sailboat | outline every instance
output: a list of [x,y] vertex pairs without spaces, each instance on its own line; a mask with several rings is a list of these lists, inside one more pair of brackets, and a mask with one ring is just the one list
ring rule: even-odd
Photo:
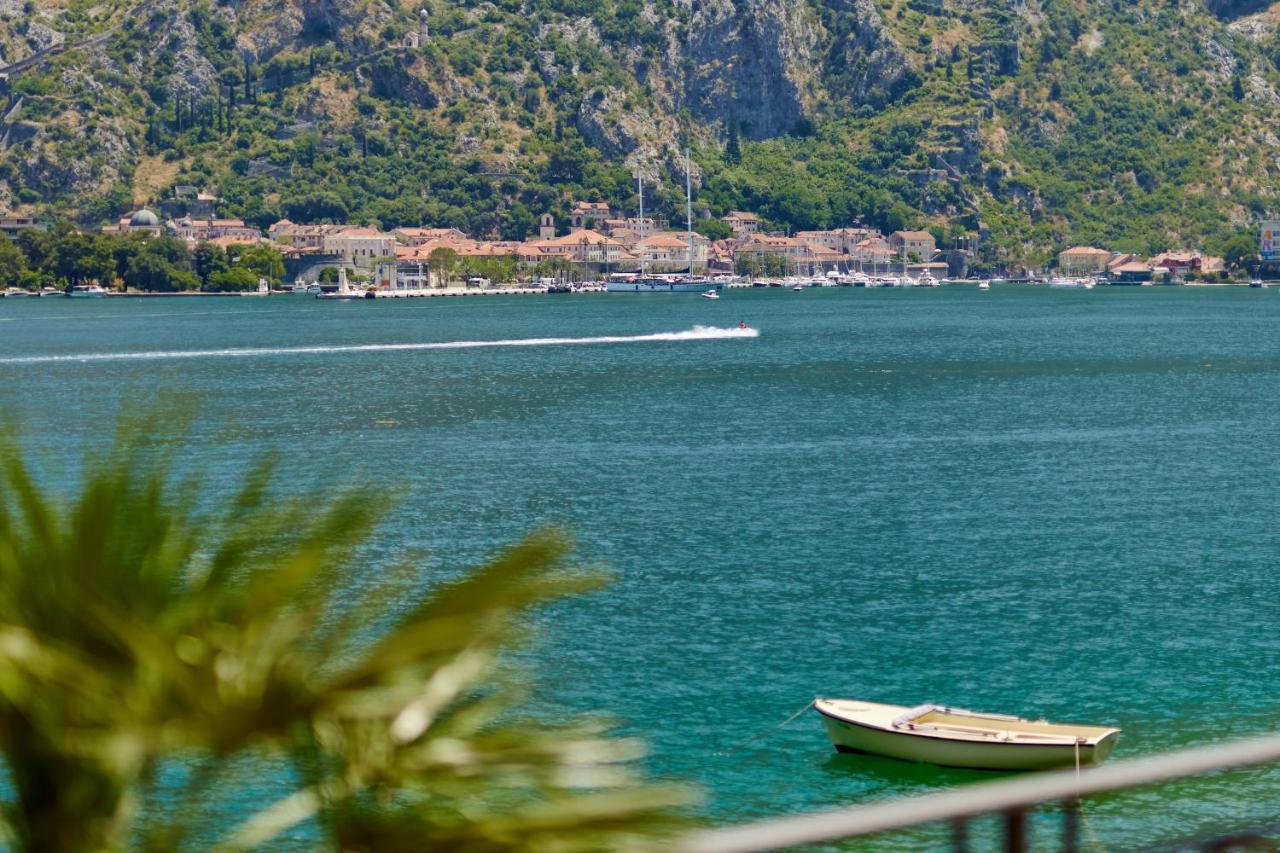
[[[641,253],[641,271],[639,277],[624,277],[610,278],[606,285],[606,292],[694,292],[719,291],[723,285],[709,280],[704,276],[694,276],[694,238],[692,228],[691,185],[691,165],[687,148],[685,153],[686,177],[686,201],[688,252],[687,258],[688,268],[684,275],[659,276],[645,275],[643,253]],[[638,179],[640,192],[640,217],[643,222],[643,188],[642,179]]]
[[348,301],[367,298],[370,294],[364,289],[353,286],[347,280],[345,267],[339,267],[339,280],[337,286],[327,285],[322,285],[320,292],[316,293],[316,299],[333,300],[344,300]]

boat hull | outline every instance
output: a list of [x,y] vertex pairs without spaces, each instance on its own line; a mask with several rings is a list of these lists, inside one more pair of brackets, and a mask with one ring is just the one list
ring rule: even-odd
[[612,293],[682,292],[703,293],[710,289],[718,291],[721,286],[717,284],[709,284],[705,282],[674,282],[652,281],[617,282],[611,281],[606,284],[606,291]]
[[835,717],[819,710],[832,743],[838,752],[872,754],[908,761],[960,768],[1000,770],[1043,770],[1075,766],[1077,759],[1082,767],[1101,763],[1109,756],[1118,738],[1118,732],[1103,738],[1095,745],[1040,745],[1016,743],[984,743],[954,740],[915,733],[889,731],[859,724]]

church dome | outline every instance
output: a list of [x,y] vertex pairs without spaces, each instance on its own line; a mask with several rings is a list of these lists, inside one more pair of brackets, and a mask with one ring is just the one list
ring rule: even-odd
[[133,214],[130,220],[131,227],[156,227],[160,224],[156,213],[144,208]]

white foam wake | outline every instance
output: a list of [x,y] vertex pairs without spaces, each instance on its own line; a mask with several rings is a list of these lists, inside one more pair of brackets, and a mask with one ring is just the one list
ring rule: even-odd
[[759,331],[753,328],[725,328],[696,326],[686,331],[652,333],[647,335],[516,339],[503,340],[351,345],[211,349],[207,350],[165,350],[130,352],[104,352],[72,354],[19,356],[0,358],[0,365],[43,364],[66,362],[96,362],[220,358],[240,358],[318,354],[386,352],[485,348],[622,344],[654,342],[674,342],[754,338],[759,336]]

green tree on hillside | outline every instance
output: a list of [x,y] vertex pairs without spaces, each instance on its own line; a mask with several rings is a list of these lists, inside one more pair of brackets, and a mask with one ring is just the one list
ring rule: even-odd
[[257,290],[260,276],[245,267],[238,266],[213,272],[205,284],[205,289],[212,292],[252,292]]
[[213,243],[202,241],[195,246],[192,255],[193,269],[203,285],[208,285],[211,277],[215,274],[226,270],[229,265],[226,251]]
[[16,286],[19,282],[23,273],[26,269],[26,258],[20,249],[6,235],[0,235],[0,288]]
[[124,279],[127,286],[143,291],[170,292],[199,289],[200,280],[190,269],[191,260],[190,254],[182,241],[168,237],[156,237],[145,243],[129,261]]
[[438,247],[430,252],[428,258],[429,268],[436,278],[440,285],[447,285],[452,278],[459,265],[459,258],[456,251],[447,247]]
[[114,277],[115,265],[108,241],[94,234],[87,234],[72,230],[66,230],[55,236],[50,257],[47,261],[47,269],[52,275],[73,285],[94,281],[109,285]]
[[1225,266],[1231,269],[1236,269],[1243,266],[1247,267],[1256,262],[1258,255],[1258,244],[1256,235],[1251,232],[1246,233],[1238,233],[1223,242],[1221,250]]
[[245,268],[273,283],[278,283],[283,280],[285,270],[281,253],[272,247],[261,244],[257,244],[233,251],[234,265]]

